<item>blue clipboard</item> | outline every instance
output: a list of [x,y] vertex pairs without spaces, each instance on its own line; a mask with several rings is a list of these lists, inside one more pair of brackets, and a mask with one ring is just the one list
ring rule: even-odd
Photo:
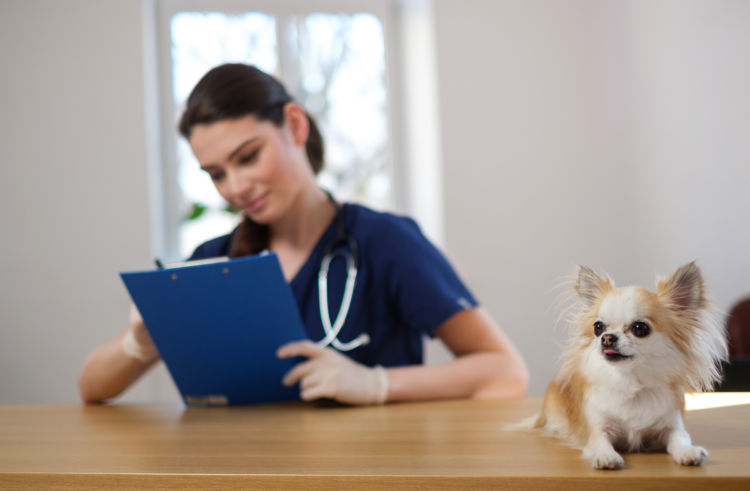
[[300,360],[276,358],[276,349],[289,341],[307,338],[291,288],[284,278],[276,253],[259,255],[210,263],[138,272],[121,272],[121,277],[186,405],[192,406],[241,405],[299,399],[299,388],[282,386],[282,377]]

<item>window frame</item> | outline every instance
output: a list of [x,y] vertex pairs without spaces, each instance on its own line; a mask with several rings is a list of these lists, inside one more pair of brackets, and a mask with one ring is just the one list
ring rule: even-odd
[[[396,0],[226,0],[156,0],[154,21],[156,48],[160,161],[157,172],[156,197],[158,204],[152,208],[156,214],[155,222],[159,224],[160,237],[153,243],[157,244],[155,253],[167,261],[183,260],[180,250],[180,218],[182,214],[183,194],[179,184],[177,154],[174,139],[180,137],[177,132],[177,122],[173,119],[177,109],[174,104],[170,23],[173,16],[182,11],[201,12],[221,12],[229,14],[239,14],[247,12],[263,12],[277,17],[279,24],[289,22],[293,16],[302,16],[317,12],[352,14],[364,12],[371,13],[379,18],[383,26],[387,94],[386,105],[388,156],[392,207],[394,211],[403,211],[406,204],[406,174],[402,158],[400,141],[402,114],[398,111],[400,94],[399,59],[397,47],[399,42],[398,7]],[[287,86],[294,87],[299,76],[294,65],[290,66],[290,48],[286,45],[282,35],[283,29],[277,29],[277,44],[279,48],[279,75]]]

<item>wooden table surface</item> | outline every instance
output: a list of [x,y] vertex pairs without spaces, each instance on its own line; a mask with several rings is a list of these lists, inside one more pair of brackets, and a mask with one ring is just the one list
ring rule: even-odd
[[517,489],[598,489],[604,486],[608,489],[750,489],[750,405],[687,412],[685,422],[695,442],[708,448],[710,455],[704,467],[680,467],[666,454],[626,454],[626,468],[619,471],[596,471],[578,452],[538,433],[507,431],[504,427],[536,412],[540,399],[515,400],[465,400],[400,404],[375,407],[343,407],[298,403],[227,408],[185,408],[179,405],[144,406],[0,405],[0,488],[151,488],[200,489],[217,486],[226,489],[303,489],[453,488],[468,489],[506,487]]

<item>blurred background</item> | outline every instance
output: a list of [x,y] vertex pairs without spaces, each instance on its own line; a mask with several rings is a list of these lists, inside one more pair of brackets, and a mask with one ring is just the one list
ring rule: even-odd
[[[176,134],[175,124],[189,90],[208,68],[226,61],[247,61],[277,75],[319,121],[328,147],[327,170],[319,180],[340,197],[415,217],[524,354],[531,371],[530,396],[540,396],[555,370],[565,331],[556,325],[560,287],[581,263],[609,273],[618,284],[653,286],[656,277],[695,259],[703,270],[711,298],[725,313],[750,291],[750,0],[204,0],[0,0],[0,404],[77,402],[76,376],[88,352],[124,328],[130,302],[117,272],[151,267],[154,258],[183,259],[196,243],[229,231],[237,219],[218,198]],[[163,366],[147,376],[119,400],[126,402],[177,400],[177,394]],[[428,362],[439,363],[449,355],[437,342],[428,344]]]

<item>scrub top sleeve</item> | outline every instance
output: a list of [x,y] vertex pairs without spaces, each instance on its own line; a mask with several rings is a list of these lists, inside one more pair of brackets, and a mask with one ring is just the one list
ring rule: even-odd
[[391,295],[401,316],[408,325],[431,336],[447,320],[460,311],[477,306],[478,302],[464,284],[443,254],[423,235],[415,221],[405,218],[397,224],[389,241],[393,246],[394,254],[391,273]]

